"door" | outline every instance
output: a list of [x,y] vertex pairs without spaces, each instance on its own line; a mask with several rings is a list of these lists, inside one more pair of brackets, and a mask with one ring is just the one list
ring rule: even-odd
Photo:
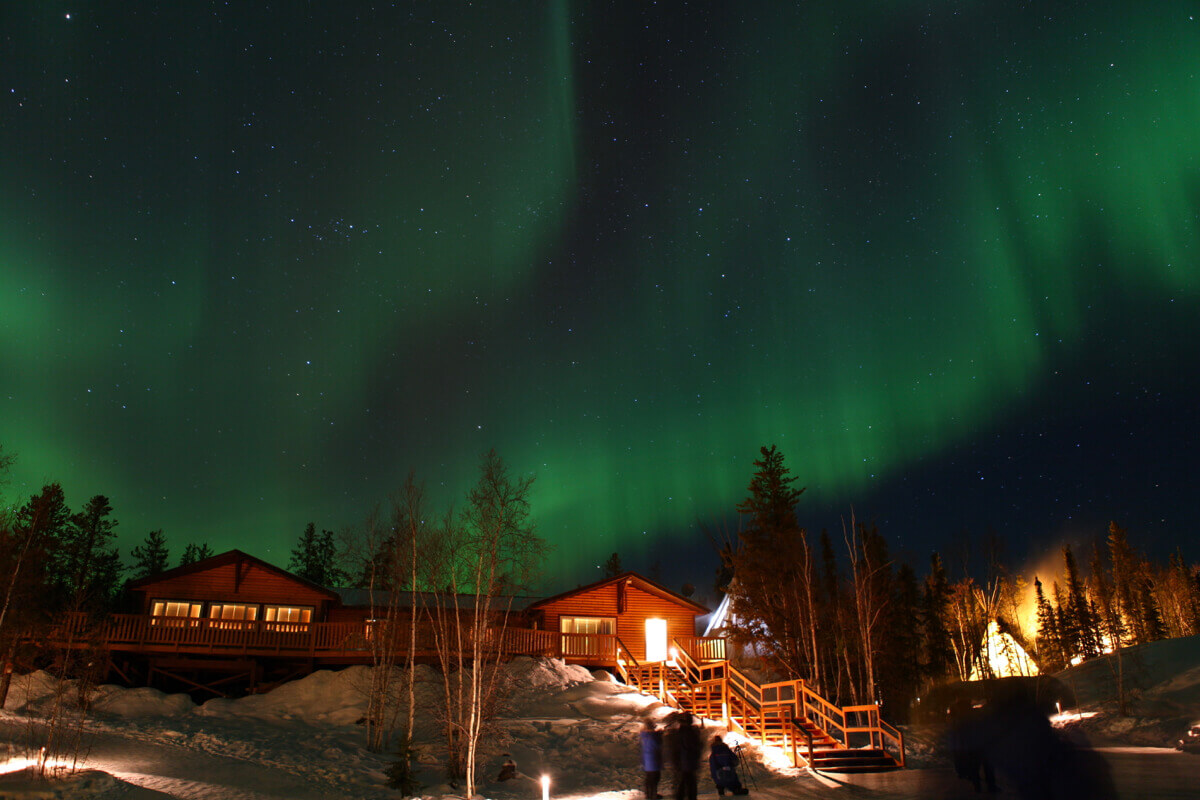
[[668,656],[668,645],[667,641],[668,635],[667,620],[658,618],[647,618],[645,624],[646,648],[645,662],[650,663],[666,661]]

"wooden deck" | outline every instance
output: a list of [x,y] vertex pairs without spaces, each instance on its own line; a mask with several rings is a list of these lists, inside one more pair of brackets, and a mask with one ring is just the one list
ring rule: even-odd
[[[98,626],[88,626],[84,617],[74,617],[50,630],[41,641],[54,647],[93,648],[119,653],[154,656],[173,655],[304,659],[319,663],[366,663],[372,660],[374,642],[385,633],[381,622],[291,623],[222,620],[202,618],[170,618],[139,615],[114,615]],[[619,645],[617,636],[600,634],[566,634],[535,629],[511,627],[495,631],[483,647],[484,652],[506,656],[526,655],[561,658],[569,663],[600,667],[617,667]],[[434,659],[437,654],[433,624],[417,623],[415,656],[419,659]],[[687,645],[708,657],[724,658],[724,640],[718,638],[690,637]],[[410,623],[403,623],[392,639],[403,649],[394,653],[397,659],[405,657],[410,637]]]
[[[881,720],[877,705],[838,707],[819,695],[803,680],[759,685],[726,660],[725,640],[717,637],[671,637],[668,661],[640,664],[617,635],[560,633],[527,628],[491,630],[483,651],[491,655],[556,657],[573,664],[613,668],[622,681],[660,699],[664,703],[718,721],[761,744],[781,747],[795,765],[842,771],[904,767],[905,757],[904,734]],[[170,659],[248,660],[275,659],[307,662],[310,666],[371,663],[374,645],[385,633],[379,621],[327,623],[287,623],[115,615],[99,625],[88,625],[83,617],[70,618],[39,639],[40,644],[62,648],[90,648],[146,657],[162,666]],[[431,661],[437,657],[433,625],[419,622],[416,633],[416,658]],[[403,623],[392,640],[407,648],[410,637],[409,623]],[[398,661],[408,654],[398,650],[393,656]]]
[[836,772],[877,771],[905,767],[904,733],[882,720],[876,704],[838,707],[817,693],[803,679],[759,685],[722,657],[713,659],[705,651],[708,642],[697,638],[673,639],[670,661],[642,665],[626,650],[621,651],[617,669],[621,679],[666,704],[709,719],[721,720],[726,727],[760,743],[781,748],[795,765]]

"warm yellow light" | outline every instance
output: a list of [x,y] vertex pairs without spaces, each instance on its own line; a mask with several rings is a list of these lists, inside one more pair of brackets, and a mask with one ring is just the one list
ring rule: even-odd
[[541,776],[542,796],[543,800],[549,800],[549,795],[550,777],[546,775]]
[[18,771],[37,765],[37,760],[23,757],[12,757],[0,764],[0,774],[4,774]]
[[[1017,641],[1010,635],[1001,631],[997,622],[993,620],[988,626],[984,643],[984,656],[988,662],[993,677],[1033,676],[1039,673],[1036,665]],[[982,676],[974,668],[969,679],[978,681]]]

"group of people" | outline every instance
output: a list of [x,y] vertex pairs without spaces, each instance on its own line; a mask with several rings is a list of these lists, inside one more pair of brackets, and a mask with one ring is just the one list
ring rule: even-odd
[[[640,736],[645,796],[647,800],[660,800],[658,789],[664,764],[669,765],[675,775],[675,800],[696,800],[698,789],[698,772],[701,764],[703,747],[700,730],[695,726],[691,713],[684,711],[670,715],[665,731],[660,729],[651,718],[645,720]],[[749,791],[742,785],[737,771],[738,757],[719,736],[714,736],[709,747],[709,768],[719,796],[724,796],[726,790],[735,795],[746,795]]]

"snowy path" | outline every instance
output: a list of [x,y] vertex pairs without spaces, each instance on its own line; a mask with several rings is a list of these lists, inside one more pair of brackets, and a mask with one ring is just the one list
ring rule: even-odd
[[[1106,763],[1117,798],[1127,800],[1192,800],[1200,795],[1196,777],[1200,768],[1200,757],[1165,748],[1133,747],[1097,747],[1092,754],[1104,761],[1097,766],[1102,770]],[[956,778],[950,768],[930,768],[860,776],[847,779],[854,787],[879,800],[900,800],[910,798],[936,798],[940,800],[965,800],[979,797],[967,782]],[[1004,776],[999,775],[1000,797],[1017,797],[1016,793],[1007,788]],[[858,796],[839,792],[838,797]]]
[[[263,763],[253,760],[214,753],[174,744],[164,738],[155,739],[109,730],[90,732],[87,737],[90,747],[81,767],[101,770],[135,786],[182,800],[356,800],[379,795],[360,786],[338,785],[321,774],[305,774],[296,765]],[[9,741],[21,741],[27,733],[26,729],[9,722],[0,726],[0,738]]]
[[129,739],[118,734],[105,733],[96,735],[86,762],[87,767],[103,770],[134,785],[164,793],[185,800],[267,800],[290,798],[297,800],[316,800],[350,797],[327,785],[315,784],[276,767],[261,765],[239,759],[211,754],[165,744],[155,744]]

